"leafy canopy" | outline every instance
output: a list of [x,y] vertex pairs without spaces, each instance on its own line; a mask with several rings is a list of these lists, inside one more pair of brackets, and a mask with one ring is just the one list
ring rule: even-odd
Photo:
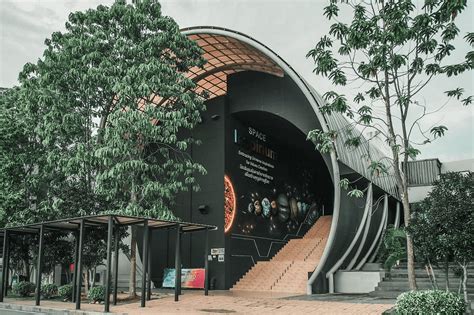
[[413,214],[413,218],[408,232],[414,236],[414,243],[416,252],[419,257],[423,259],[430,259],[431,263],[443,262],[447,259],[457,262],[464,265],[474,260],[474,180],[472,171],[467,173],[452,173],[442,174],[439,180],[435,182],[433,189],[422,203]]
[[[463,60],[454,63],[450,57],[455,49],[454,40],[461,36],[472,46],[474,42],[474,33],[462,34],[456,24],[456,18],[466,7],[466,1],[427,0],[416,6],[413,0],[387,1],[340,1],[331,0],[324,10],[324,16],[333,22],[328,31],[306,55],[314,61],[314,73],[327,78],[336,86],[357,85],[355,95],[351,102],[347,95],[334,90],[326,92],[323,97],[326,102],[320,108],[323,113],[341,112],[349,118],[350,123],[339,129],[326,132],[315,130],[307,136],[316,143],[316,148],[322,152],[328,152],[333,149],[333,143],[338,134],[344,133],[348,134],[345,144],[349,147],[360,146],[366,142],[361,131],[373,130],[388,143],[393,155],[390,160],[375,161],[384,164],[383,168],[371,161],[368,166],[373,172],[377,166],[383,172],[394,167],[400,192],[404,192],[406,184],[403,180],[398,167],[400,159],[405,161],[420,154],[419,146],[429,143],[445,134],[447,127],[442,125],[432,127],[427,130],[421,127],[421,121],[429,112],[421,97],[423,90],[434,77],[452,77],[474,68],[474,51],[468,51]],[[466,105],[472,103],[472,96],[464,96],[464,89],[457,88],[446,92],[447,96]],[[349,20],[346,8],[352,10],[353,14]]]

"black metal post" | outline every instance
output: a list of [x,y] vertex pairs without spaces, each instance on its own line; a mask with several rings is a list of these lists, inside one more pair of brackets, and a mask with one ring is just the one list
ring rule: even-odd
[[0,302],[3,302],[4,296],[4,292],[6,276],[7,271],[5,267],[5,261],[7,260],[8,252],[8,248],[7,250],[8,244],[8,236],[9,232],[8,230],[4,230],[3,248],[2,251],[2,272],[1,276],[0,295]]
[[76,230],[74,233],[75,241],[75,247],[74,262],[74,266],[72,284],[72,302],[75,302],[76,298],[76,291],[77,273],[78,261],[79,241],[79,234]]
[[44,248],[43,244],[44,240],[44,226],[45,225],[41,224],[39,234],[39,245],[37,263],[37,272],[36,283],[35,302],[36,306],[40,306],[41,286],[42,271],[43,263],[43,254]]
[[80,310],[81,298],[82,276],[82,256],[84,241],[85,222],[83,218],[80,222],[79,237],[79,247],[78,254],[77,267],[76,265],[77,270],[76,291],[75,290],[76,297],[75,301],[76,305],[76,310]]
[[148,246],[148,255],[147,278],[147,300],[150,301],[151,299],[151,260],[152,254],[151,256],[152,250],[151,252],[152,244],[151,246],[153,237],[152,230],[150,230]]
[[181,250],[182,248],[183,234],[182,228],[180,228],[179,249],[179,267],[180,265],[179,272],[179,277],[180,281],[178,283],[178,294],[181,295],[182,295],[182,254]]
[[6,259],[4,260],[2,268],[5,268],[6,272],[5,279],[4,296],[7,297],[8,293],[9,281],[10,283],[9,274],[9,268],[10,258],[9,260],[10,254],[10,246],[9,242],[7,242],[6,247]]
[[175,301],[179,300],[180,289],[181,279],[181,259],[180,254],[181,248],[180,250],[181,240],[181,228],[179,222],[176,226],[176,238],[175,259]]
[[118,277],[118,269],[119,249],[119,227],[120,226],[116,225],[115,230],[115,234],[114,255],[114,277],[113,281],[114,285],[113,294],[113,305],[117,305]]
[[141,299],[141,307],[145,307],[146,299],[146,288],[147,280],[148,258],[149,236],[148,220],[144,220],[143,243],[143,249],[142,259],[143,257],[142,263],[143,261],[142,268],[142,278]]
[[108,221],[107,245],[107,255],[106,268],[105,291],[104,311],[109,313],[110,309],[110,296],[111,278],[112,256],[112,247],[113,229],[113,225],[114,225],[112,216],[109,216]]
[[209,284],[208,280],[209,274],[208,270],[209,268],[208,258],[209,252],[209,245],[208,234],[208,230],[206,227],[205,234],[205,256],[204,254],[205,261],[204,268],[205,266],[204,288],[205,296],[209,295],[208,294],[208,288]]

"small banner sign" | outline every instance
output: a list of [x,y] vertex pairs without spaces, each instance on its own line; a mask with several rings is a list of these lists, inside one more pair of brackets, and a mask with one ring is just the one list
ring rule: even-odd
[[[181,288],[204,288],[205,273],[205,269],[201,268],[196,268],[192,269],[181,269]],[[162,288],[174,288],[175,284],[175,276],[176,272],[174,268],[164,268],[164,274]]]

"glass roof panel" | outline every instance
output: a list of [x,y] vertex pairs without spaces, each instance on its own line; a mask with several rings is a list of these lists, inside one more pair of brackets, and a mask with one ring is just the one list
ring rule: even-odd
[[[192,67],[185,76],[196,81],[197,86],[195,92],[200,93],[206,90],[209,94],[210,99],[227,94],[227,75],[242,71],[257,71],[266,73],[281,77],[284,75],[283,70],[274,62],[264,54],[255,48],[234,38],[221,35],[209,34],[193,34],[188,36],[189,39],[196,41],[203,51],[203,56],[207,61],[203,68]],[[154,104],[164,105],[168,101],[163,101],[161,97],[156,96],[152,99]]]

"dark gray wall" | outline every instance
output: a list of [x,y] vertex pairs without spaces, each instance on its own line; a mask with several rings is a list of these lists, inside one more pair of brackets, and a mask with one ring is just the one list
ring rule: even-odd
[[[189,149],[194,161],[204,165],[207,171],[206,175],[196,177],[201,189],[197,192],[184,192],[179,194],[176,199],[175,214],[184,221],[208,224],[217,226],[219,230],[209,232],[209,248],[220,248],[225,247],[224,232],[223,233],[224,214],[223,210],[224,198],[223,192],[224,156],[225,121],[226,111],[225,97],[218,97],[207,102],[207,111],[203,113],[203,123],[197,126],[192,132],[193,136],[202,141],[202,145],[194,145]],[[174,268],[175,238],[175,230],[168,231],[154,231],[152,238],[152,255],[151,277],[160,287],[163,275],[163,269],[167,267]],[[204,231],[188,234],[184,234],[182,240],[182,264],[184,268],[204,268]],[[209,279],[215,279],[216,288],[225,289],[225,277],[224,264],[213,260],[209,265]],[[209,209],[209,214],[201,214],[198,209],[199,205],[207,205]],[[218,119],[211,119],[215,115],[219,115]]]

